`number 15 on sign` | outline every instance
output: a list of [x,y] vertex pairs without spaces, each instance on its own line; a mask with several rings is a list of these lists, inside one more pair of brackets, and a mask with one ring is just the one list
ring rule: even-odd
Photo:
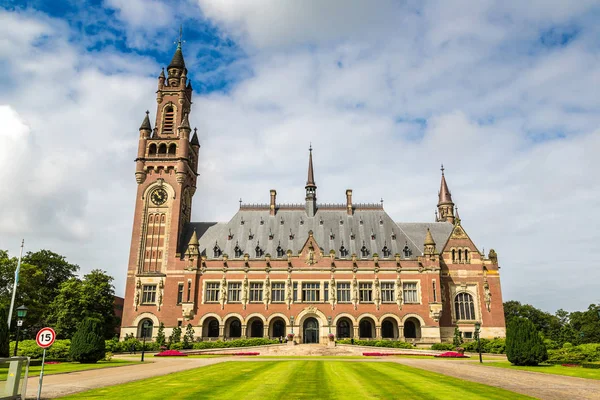
[[36,336],[36,341],[39,347],[44,348],[43,353],[42,364],[41,368],[38,388],[37,399],[40,400],[43,378],[46,349],[54,343],[56,337],[56,333],[53,329],[49,327],[45,327],[38,332]]

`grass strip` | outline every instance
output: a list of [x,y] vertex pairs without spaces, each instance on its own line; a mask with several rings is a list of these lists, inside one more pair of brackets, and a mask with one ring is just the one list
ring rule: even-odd
[[600,369],[593,369],[578,367],[564,367],[560,365],[550,365],[544,364],[536,366],[515,366],[507,361],[498,361],[494,362],[488,362],[481,364],[490,367],[496,367],[517,370],[550,374],[591,379],[600,380]]

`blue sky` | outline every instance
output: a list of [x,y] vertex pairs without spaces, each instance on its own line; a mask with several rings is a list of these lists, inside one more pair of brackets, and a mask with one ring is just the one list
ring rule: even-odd
[[193,219],[226,222],[235,212],[240,196],[247,202],[267,202],[269,189],[275,188],[282,202],[302,202],[308,143],[312,141],[320,202],[343,202],[345,188],[352,188],[357,202],[375,202],[384,197],[386,210],[396,221],[431,221],[439,187],[439,166],[442,162],[465,228],[481,249],[495,248],[500,257],[504,298],[528,302],[549,311],[584,308],[599,301],[597,284],[600,274],[593,256],[600,251],[599,212],[600,99],[595,92],[600,82],[600,7],[598,1],[407,1],[379,0],[376,7],[368,1],[196,0],[0,1],[0,64],[5,75],[0,84],[0,177],[5,189],[0,192],[0,247],[16,255],[22,236],[29,250],[51,248],[81,265],[83,272],[100,267],[115,276],[117,292],[122,294],[129,247],[135,188],[133,173],[138,128],[147,108],[155,116],[156,77],[172,58],[180,24],[183,28],[185,59],[195,92],[191,121],[198,129],[202,146],[199,188],[194,200]]

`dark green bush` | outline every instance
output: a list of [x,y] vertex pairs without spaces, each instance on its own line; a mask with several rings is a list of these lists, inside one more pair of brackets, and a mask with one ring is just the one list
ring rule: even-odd
[[548,359],[548,353],[542,339],[534,325],[530,320],[524,318],[518,317],[512,320],[507,327],[506,350],[507,358],[512,364],[522,366],[534,366]]
[[[394,348],[398,348],[411,349],[415,347],[413,344],[406,342],[401,341],[385,340],[360,340],[356,339],[358,340],[354,340],[354,345],[361,346],[381,347]],[[343,339],[336,342],[342,344],[352,344],[352,339]]]
[[570,344],[559,349],[553,350],[548,350],[548,361],[552,363],[578,363],[600,361],[600,344],[590,343],[592,344],[583,344],[578,346],[574,346]]
[[10,345],[9,330],[7,320],[7,314],[5,309],[1,307],[0,312],[0,357],[6,358],[10,356]]
[[259,346],[263,345],[276,344],[280,341],[275,339],[257,338],[252,338],[250,339],[240,339],[224,341],[209,341],[195,342],[193,345],[193,349],[206,349],[223,348],[240,347]]
[[431,346],[432,351],[433,350],[446,351],[453,351],[457,348],[452,344],[454,343],[436,343]]
[[600,369],[600,363],[583,363],[580,365],[584,368],[596,369]]
[[[69,351],[72,340],[66,339],[64,340],[56,340],[53,345],[46,349],[46,359],[50,360],[63,359],[69,358]],[[30,357],[34,359],[42,358],[43,349],[38,346],[35,340],[25,340],[19,341],[18,354],[19,356]],[[14,341],[10,343],[10,347],[11,355],[14,350],[15,344]]]
[[105,358],[105,349],[104,328],[102,325],[100,320],[92,318],[85,318],[78,326],[77,330],[73,336],[69,354],[72,360],[84,363],[94,363]]

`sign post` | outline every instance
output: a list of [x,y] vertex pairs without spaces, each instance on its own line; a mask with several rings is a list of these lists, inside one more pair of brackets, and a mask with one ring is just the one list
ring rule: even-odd
[[36,336],[36,341],[39,347],[43,348],[43,355],[41,368],[37,396],[37,400],[40,400],[43,378],[46,349],[54,343],[56,337],[56,333],[53,329],[49,327],[45,327],[38,332]]

